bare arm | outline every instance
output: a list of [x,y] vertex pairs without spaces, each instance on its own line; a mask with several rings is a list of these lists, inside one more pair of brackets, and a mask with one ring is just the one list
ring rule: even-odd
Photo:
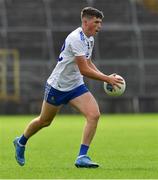
[[119,87],[118,83],[122,83],[122,80],[114,77],[115,76],[109,76],[104,74],[96,68],[97,67],[83,56],[77,56],[76,58],[76,62],[82,75],[90,78],[103,81],[109,83],[113,86],[115,85],[115,86]]
[[88,59],[87,62],[90,67],[95,70],[101,73],[102,73],[95,65],[91,60],[92,59]]

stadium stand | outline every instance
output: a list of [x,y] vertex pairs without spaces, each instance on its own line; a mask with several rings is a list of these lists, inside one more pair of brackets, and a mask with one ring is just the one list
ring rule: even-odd
[[58,28],[58,29],[63,26],[70,26],[68,27],[75,26],[80,26],[80,15],[79,10],[88,5],[86,0],[74,1],[62,0],[62,4],[61,6],[61,1],[57,0],[52,0],[54,1],[50,1],[51,16],[52,24]]
[[136,35],[134,31],[130,31],[122,30],[117,31],[107,30],[109,31],[104,30],[106,31],[100,32],[100,34],[98,36],[100,54],[100,58],[103,59],[112,59],[110,60],[117,59],[121,59],[126,61],[129,59],[134,59],[138,58],[138,53]]
[[94,6],[99,9],[103,11],[105,16],[105,23],[109,24],[113,24],[117,23],[122,24],[131,24],[132,22],[132,15],[131,10],[130,1],[126,0],[121,0],[121,3],[118,2],[118,0],[98,0],[100,1],[95,0],[94,2]]
[[[104,72],[108,74],[115,72],[123,76],[127,83],[127,89],[124,95],[118,98],[112,98],[104,95],[103,83],[84,78],[89,88],[98,100],[102,112],[156,112],[158,103],[158,59],[158,55],[157,51],[158,43],[158,15],[150,12],[140,4],[135,3],[133,0],[79,0],[81,1],[73,0],[20,0],[0,0],[0,47],[1,51],[10,50],[14,49],[19,52],[20,60],[20,64],[19,73],[20,79],[19,83],[20,87],[20,99],[18,102],[5,98],[0,94],[0,113],[39,113],[44,90],[44,83],[55,65],[62,45],[67,34],[80,25],[80,12],[83,7],[88,6],[93,6],[103,11],[105,16],[102,30],[95,39],[95,46],[93,55],[95,64]],[[10,56],[0,54],[0,92],[2,89],[2,68],[1,63]],[[17,77],[9,79],[10,75],[7,79],[7,84],[6,88],[13,89],[12,79]],[[77,113],[68,107],[61,111],[64,113]],[[16,61],[12,57],[11,61]],[[10,70],[7,68],[8,75]]]
[[8,27],[22,27],[27,29],[29,27],[37,27],[39,28],[46,27],[46,16],[45,11],[44,4],[43,0],[31,1],[33,0],[22,0],[24,1],[16,0],[6,0],[5,7],[6,7],[7,17]]

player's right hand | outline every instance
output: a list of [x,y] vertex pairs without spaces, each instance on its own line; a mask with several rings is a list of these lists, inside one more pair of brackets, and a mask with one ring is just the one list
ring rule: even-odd
[[116,75],[116,73],[109,75],[108,78],[107,83],[111,84],[113,87],[115,91],[115,86],[119,88],[120,88],[119,84],[123,84],[123,80],[124,79],[115,77]]

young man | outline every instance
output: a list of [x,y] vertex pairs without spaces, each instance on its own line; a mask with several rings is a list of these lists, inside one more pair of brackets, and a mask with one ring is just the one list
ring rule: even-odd
[[62,105],[68,103],[74,107],[78,110],[84,115],[86,120],[86,124],[84,128],[83,133],[80,150],[77,158],[75,162],[75,167],[96,168],[100,166],[91,160],[87,155],[88,150],[91,142],[95,134],[100,114],[98,105],[94,97],[89,91],[85,85],[83,81],[83,76],[98,80],[105,81],[109,83],[113,86],[118,86],[119,88],[119,83],[122,83],[122,80],[115,78],[115,75],[111,76],[106,75],[99,71],[96,67],[91,60],[92,51],[94,44],[94,36],[100,31],[103,17],[104,17],[102,12],[94,8],[90,7],[85,7],[81,12],[81,16],[82,26],[78,28],[69,34],[66,39],[62,47],[60,55],[58,59],[58,63],[50,76],[47,81],[43,103],[40,115],[36,118],[30,122],[30,123],[26,128],[22,136],[18,137],[14,140],[15,152],[16,161],[22,166],[25,164],[25,160],[24,156],[25,146],[28,139],[42,128],[50,125],[55,116],[60,109]]

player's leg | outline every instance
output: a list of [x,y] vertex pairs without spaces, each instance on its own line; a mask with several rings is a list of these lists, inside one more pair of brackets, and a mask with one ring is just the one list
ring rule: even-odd
[[14,141],[14,145],[16,150],[16,152],[15,156],[18,163],[22,166],[25,164],[25,160],[24,156],[25,146],[27,142],[27,141],[30,137],[41,129],[41,128],[49,126],[54,118],[57,112],[59,111],[60,107],[61,106],[55,106],[50,104],[45,101],[43,101],[41,112],[40,116],[32,120],[26,128],[23,135],[21,137],[17,137]]
[[61,106],[55,106],[50,104],[45,101],[43,101],[41,112],[40,116],[39,116],[32,120],[26,128],[24,132],[24,136],[28,139],[29,138],[34,134],[40,130],[41,128],[49,126],[57,113],[59,111],[60,107]]
[[77,109],[84,115],[86,119],[86,123],[84,128],[82,138],[80,150],[78,158],[75,164],[78,167],[98,167],[98,164],[92,162],[91,160],[87,159],[88,158],[86,155],[92,140],[95,134],[98,122],[100,115],[100,113],[98,105],[95,99],[91,93],[89,92],[86,93],[70,101],[70,104]]

